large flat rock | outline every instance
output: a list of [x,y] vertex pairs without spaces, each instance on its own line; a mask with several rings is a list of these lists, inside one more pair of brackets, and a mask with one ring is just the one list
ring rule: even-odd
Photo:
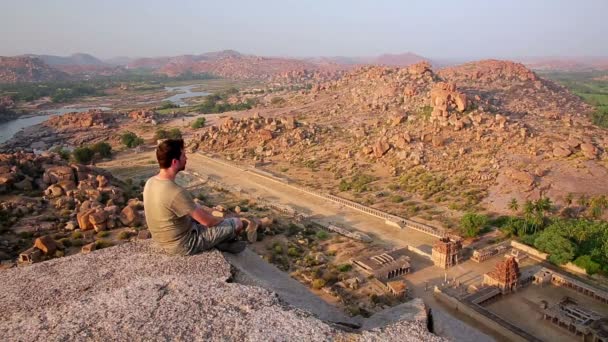
[[316,341],[342,339],[359,340],[442,341],[427,331],[423,321],[400,321],[385,327],[358,333],[348,333],[327,324],[307,312],[287,306],[271,291],[258,287],[227,282],[231,275],[230,265],[218,251],[187,257],[169,256],[155,251],[148,242],[135,242],[98,251],[85,255],[80,254],[20,268],[15,268],[0,272],[0,336],[7,341],[64,340],[235,340],[243,341],[280,340]]

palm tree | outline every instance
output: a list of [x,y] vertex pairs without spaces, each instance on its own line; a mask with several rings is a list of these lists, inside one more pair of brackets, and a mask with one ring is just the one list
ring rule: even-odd
[[591,214],[594,219],[599,219],[602,215],[605,209],[608,208],[608,200],[605,195],[595,197],[591,198],[591,199],[589,204],[591,209]]
[[527,216],[530,216],[535,210],[535,203],[529,200],[526,200],[523,207],[524,214]]
[[552,201],[547,197],[542,197],[536,201],[534,206],[536,211],[544,216],[545,212],[550,211],[551,211],[553,204],[552,206]]
[[518,199],[512,198],[508,205],[508,208],[515,214],[516,214],[519,208],[519,204],[517,200]]

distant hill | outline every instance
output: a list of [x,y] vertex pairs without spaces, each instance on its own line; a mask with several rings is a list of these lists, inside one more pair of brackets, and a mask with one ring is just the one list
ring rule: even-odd
[[407,66],[415,64],[421,62],[425,61],[430,62],[430,60],[426,58],[416,54],[409,52],[405,53],[399,54],[384,54],[379,56],[366,59],[365,58],[362,60],[369,64],[379,65],[394,66]]
[[181,65],[185,68],[188,68],[192,64],[202,61],[212,61],[229,57],[237,58],[243,56],[243,55],[236,51],[232,50],[222,50],[224,51],[210,52],[198,55],[183,55],[167,57],[140,58],[132,60],[125,66],[130,69],[159,69],[171,65]]
[[608,70],[608,57],[604,56],[605,57],[538,57],[518,58],[517,60],[530,68],[537,70],[570,71],[590,71],[595,70],[600,71],[604,71]]
[[430,59],[424,57],[410,52],[398,54],[383,54],[378,56],[348,57],[344,56],[324,57],[314,57],[305,59],[306,61],[317,64],[333,63],[346,66],[365,65],[373,65],[396,66],[402,67],[411,65],[425,61],[432,63]]
[[269,57],[263,57],[252,55],[245,55],[233,50],[224,50],[222,51],[205,53],[198,55],[183,55],[170,57],[144,58],[137,59],[131,62],[127,66],[128,69],[144,69],[153,70],[158,73],[170,76],[177,76],[186,73],[209,73],[221,77],[236,79],[267,79],[284,72],[294,70],[315,69],[320,68],[313,63],[291,58]]
[[123,67],[119,65],[107,63],[89,54],[81,53],[77,53],[69,56],[41,55],[24,55],[24,57],[37,58],[41,60],[51,67],[58,70],[77,77],[80,78],[87,78],[95,76],[107,76],[119,74],[125,71]]
[[106,65],[103,61],[89,54],[81,53],[77,53],[69,56],[39,55],[32,54],[24,55],[26,57],[38,58],[47,64],[51,66],[74,65],[90,65],[101,66]]
[[103,62],[108,65],[115,66],[125,66],[134,61],[136,59],[131,57],[123,56],[116,56],[118,57],[113,57],[108,59],[104,59]]
[[42,82],[64,80],[71,78],[68,74],[53,68],[38,58],[26,57],[0,57],[0,83]]

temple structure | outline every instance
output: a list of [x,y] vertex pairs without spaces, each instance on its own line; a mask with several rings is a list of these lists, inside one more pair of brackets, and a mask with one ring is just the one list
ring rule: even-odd
[[378,279],[385,282],[396,277],[409,273],[411,267],[409,261],[410,260],[405,253],[407,251],[406,247],[388,252],[376,255],[360,257],[352,260],[352,263],[367,275],[372,275]]
[[516,257],[507,257],[504,261],[497,263],[494,270],[484,275],[483,285],[494,286],[499,288],[503,294],[509,293],[514,291],[518,288],[520,275],[519,266],[515,258]]
[[460,253],[462,246],[461,241],[456,239],[452,239],[448,237],[445,237],[438,240],[434,245],[432,249],[432,260],[435,266],[445,269],[449,268],[459,263]]

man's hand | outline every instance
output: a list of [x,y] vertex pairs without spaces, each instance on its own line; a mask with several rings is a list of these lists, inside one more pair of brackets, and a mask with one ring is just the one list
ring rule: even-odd
[[198,206],[197,207],[190,215],[192,218],[201,224],[206,226],[207,227],[212,227],[217,225],[223,221],[223,218],[217,217],[214,216],[209,213],[201,208],[202,207]]

